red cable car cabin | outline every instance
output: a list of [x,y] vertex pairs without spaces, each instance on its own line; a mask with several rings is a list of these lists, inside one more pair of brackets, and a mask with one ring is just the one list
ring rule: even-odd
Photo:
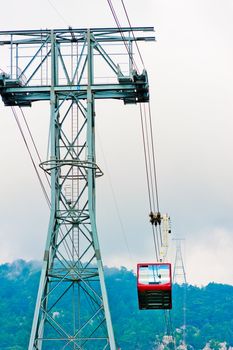
[[171,309],[172,307],[171,288],[172,290],[171,273],[171,264],[167,263],[141,263],[137,265],[137,283],[138,293],[139,309]]

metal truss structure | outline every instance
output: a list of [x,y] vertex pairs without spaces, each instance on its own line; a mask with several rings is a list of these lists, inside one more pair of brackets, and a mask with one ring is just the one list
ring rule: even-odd
[[[9,70],[0,72],[0,93],[5,106],[30,106],[34,101],[50,101],[50,157],[39,165],[51,177],[51,208],[50,219],[39,287],[28,350],[39,350],[84,349],[89,350],[116,349],[108,302],[96,225],[95,182],[97,177],[103,175],[95,160],[95,99],[121,99],[125,104],[147,102],[149,98],[148,83],[146,71],[139,75],[132,63],[133,43],[138,40],[154,40],[154,37],[146,37],[142,32],[154,31],[152,27],[120,28],[42,30],[8,31],[0,32],[0,49],[7,48]],[[116,63],[119,51],[125,49],[128,66],[123,68]]]
[[172,240],[176,242],[176,250],[174,267],[173,276],[173,283],[182,284],[187,284],[185,268],[184,267],[184,263],[182,254],[181,243],[181,242],[185,240],[182,238],[176,238]]
[[177,239],[173,239],[176,243],[176,251],[174,267],[173,276],[173,283],[175,283],[179,284],[183,286],[183,305],[182,310],[183,316],[182,335],[183,339],[181,340],[185,350],[187,348],[186,339],[186,316],[187,288],[187,282],[186,275],[183,258],[181,244],[183,240],[184,243],[184,238],[175,238]]

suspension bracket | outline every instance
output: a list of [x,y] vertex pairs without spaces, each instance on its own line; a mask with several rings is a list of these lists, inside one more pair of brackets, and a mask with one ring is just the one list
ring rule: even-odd
[[135,92],[133,96],[132,95],[132,91],[128,97],[126,93],[126,96],[122,99],[124,100],[124,104],[129,104],[144,103],[149,101],[149,87],[147,71],[144,69],[142,73],[138,74],[136,70],[132,70],[132,72],[130,76],[124,76],[120,71],[118,75],[118,80],[120,84],[134,84],[135,88]]

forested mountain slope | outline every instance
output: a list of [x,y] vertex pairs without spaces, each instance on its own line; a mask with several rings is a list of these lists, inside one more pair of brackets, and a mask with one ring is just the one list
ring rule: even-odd
[[[163,337],[165,328],[163,311],[152,310],[148,311],[138,311],[137,298],[136,279],[134,274],[123,267],[119,269],[105,267],[105,273],[111,311],[117,341],[122,350],[151,350],[157,348],[157,344]],[[40,262],[26,262],[19,260],[11,264],[0,265],[0,350],[23,350],[27,348],[32,320],[40,273]],[[205,287],[199,288],[191,285],[187,286],[187,310],[186,314],[187,324],[187,343],[190,349],[202,349],[210,340],[215,350],[219,348],[218,342],[227,342],[227,346],[233,346],[233,286],[211,283]],[[173,289],[173,300],[172,321],[178,345],[183,323],[183,313],[184,287],[175,285]]]

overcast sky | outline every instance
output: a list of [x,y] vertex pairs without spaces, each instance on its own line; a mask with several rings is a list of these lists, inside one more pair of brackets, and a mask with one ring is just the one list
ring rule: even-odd
[[[155,26],[156,43],[145,43],[140,46],[149,76],[151,102],[155,139],[160,202],[161,211],[171,216],[173,237],[185,238],[184,256],[188,281],[193,284],[205,284],[212,281],[233,284],[233,256],[232,252],[233,244],[233,152],[233,42],[233,3],[229,0],[124,0],[133,26]],[[98,207],[98,226],[104,264],[134,268],[138,261],[153,261],[152,235],[148,219],[148,202],[138,107],[125,105],[118,101],[97,104],[97,162],[106,175],[97,181]],[[33,169],[10,110],[0,102],[0,157],[1,161],[0,204],[0,262],[11,261],[16,258],[41,259],[45,242],[49,213]],[[38,2],[13,0],[2,4],[1,12],[5,14],[1,19],[0,30],[80,27],[115,26],[106,0],[42,0]],[[45,106],[39,110],[35,107],[25,110],[35,138],[44,157],[47,143],[47,129],[49,112]],[[122,26],[127,24],[120,7],[120,0],[114,0]],[[0,69],[4,59],[0,56]]]

